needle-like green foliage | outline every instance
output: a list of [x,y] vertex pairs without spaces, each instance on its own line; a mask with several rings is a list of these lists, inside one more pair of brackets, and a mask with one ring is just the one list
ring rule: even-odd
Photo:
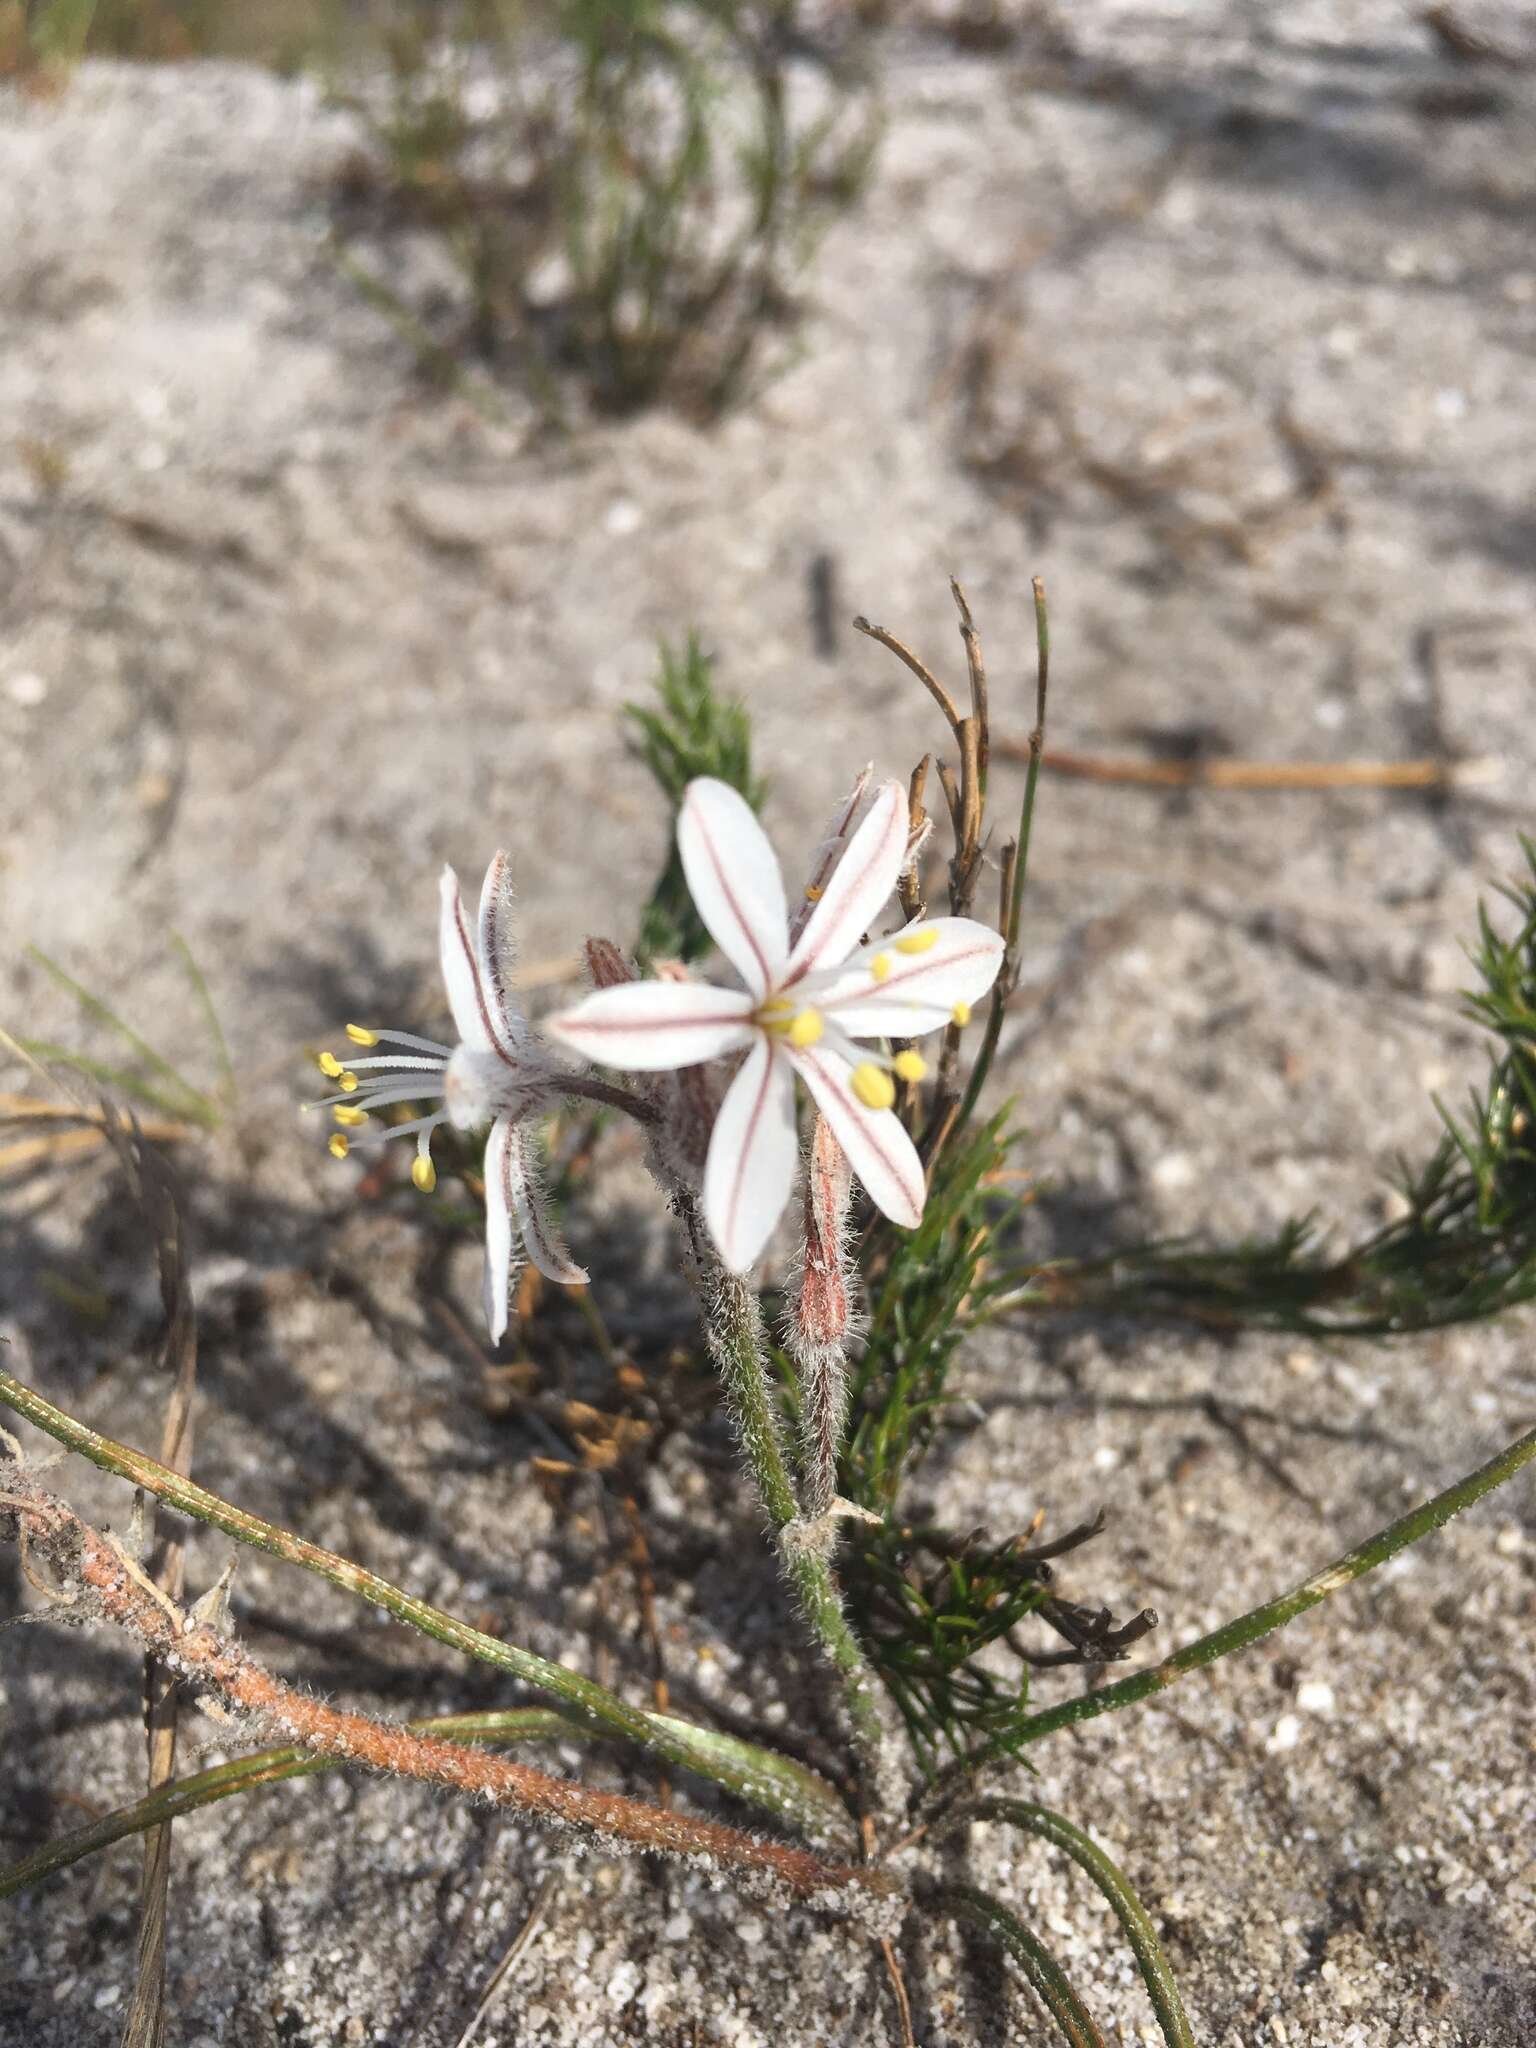
[[950,1409],[949,1377],[959,1346],[985,1317],[996,1283],[989,1270],[992,1243],[1018,1199],[1000,1190],[1010,1142],[1006,1109],[941,1155],[919,1229],[893,1241],[884,1273],[872,1280],[869,1336],[854,1373],[851,1434],[840,1475],[844,1496],[885,1517],[880,1527],[861,1528],[844,1564],[859,1623],[873,1660],[899,1706],[918,1755],[931,1768],[941,1745],[964,1748],[968,1732],[994,1731],[1027,1701],[1027,1673],[1003,1678],[979,1660],[981,1651],[1008,1635],[1047,1598],[1047,1581],[1015,1543],[968,1539],[904,1519],[906,1480]]
[[1423,1163],[1398,1167],[1403,1213],[1339,1254],[1326,1250],[1315,1214],[1290,1219],[1273,1235],[1215,1247],[1179,1240],[1133,1246],[1096,1258],[1014,1270],[1017,1292],[993,1305],[1044,1312],[1093,1308],[1124,1315],[1179,1316],[1224,1328],[1262,1328],[1331,1336],[1382,1337],[1490,1318],[1536,1297],[1536,844],[1521,840],[1527,872],[1500,891],[1517,914],[1515,929],[1506,937],[1482,907],[1473,959],[1480,985],[1464,997],[1466,1010],[1496,1037],[1487,1077],[1458,1116],[1437,1103],[1445,1130]]
[[692,631],[680,653],[663,642],[656,685],[660,705],[627,704],[624,711],[632,751],[646,764],[670,806],[667,857],[642,914],[636,948],[642,966],[663,958],[695,961],[712,945],[690,897],[671,828],[688,782],[705,775],[727,782],[758,809],[767,788],[752,770],[750,722],[743,705],[716,692],[713,659]]

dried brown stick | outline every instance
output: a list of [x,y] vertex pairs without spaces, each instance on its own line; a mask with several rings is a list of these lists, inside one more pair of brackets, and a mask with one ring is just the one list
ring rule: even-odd
[[910,2001],[903,1973],[894,1943],[888,1938],[882,1938],[881,1947],[896,2004],[900,2029],[901,2048],[919,2048],[914,2028]]
[[[1102,783],[1163,788],[1219,788],[1252,790],[1382,788],[1460,788],[1477,779],[1466,764],[1421,757],[1394,762],[1268,762],[1230,758],[1203,761],[1158,760],[1126,756],[1102,756],[1048,748],[1042,754],[1042,768],[1064,778]],[[993,736],[992,751],[1002,758],[1028,763],[1031,743],[1009,736]]]
[[[172,1377],[161,1441],[160,1461],[183,1478],[191,1477],[192,1411],[196,1380],[197,1336],[195,1305],[188,1277],[184,1221],[168,1165],[134,1127],[132,1135],[114,1126],[103,1104],[104,1132],[120,1158],[129,1189],[153,1235],[162,1301],[167,1320],[162,1362]],[[166,1930],[172,1836],[168,1820],[145,1831],[135,1981],[121,2039],[123,2048],[160,2048],[165,2039]],[[178,1724],[176,1671],[151,1649],[144,1664],[144,1708],[147,1755],[147,1792],[151,1795],[175,1776]],[[158,1502],[147,1574],[172,1602],[181,1601],[185,1580],[185,1542]]]
[[962,585],[952,576],[949,586],[960,617],[960,632],[966,656],[972,708],[971,716],[977,732],[977,767],[981,798],[984,803],[990,748],[990,734],[986,669],[980,641]]
[[918,657],[887,629],[875,625],[861,615],[853,619],[854,628],[893,652],[929,692],[940,709],[958,743],[963,720],[954,700]]
[[14,1536],[34,1560],[46,1559],[77,1613],[93,1613],[128,1630],[181,1674],[284,1738],[321,1754],[476,1796],[534,1819],[566,1826],[612,1850],[671,1853],[746,1889],[861,1920],[878,1936],[892,1933],[902,1911],[899,1885],[884,1871],[826,1863],[808,1851],[548,1775],[534,1768],[331,1705],[289,1688],[213,1629],[194,1621],[163,1594],[116,1544],[81,1520],[64,1501],[41,1490],[19,1465],[0,1467],[0,1535]]

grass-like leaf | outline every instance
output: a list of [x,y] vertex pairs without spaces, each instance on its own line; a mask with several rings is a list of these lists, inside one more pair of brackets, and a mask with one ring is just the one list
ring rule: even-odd
[[1132,1948],[1168,2048],[1194,2048],[1194,2040],[1179,1992],[1149,1914],[1116,1864],[1081,1828],[1046,1807],[1016,1799],[993,1798],[980,1801],[966,1810],[966,1820],[993,1820],[1016,1826],[1062,1850],[1084,1870],[1107,1899]]
[[1536,1429],[1531,1429],[1478,1469],[1412,1510],[1288,1592],[1192,1642],[1165,1659],[1112,1684],[1062,1700],[1049,1708],[1027,1715],[941,1774],[934,1796],[942,1800],[985,1767],[1014,1758],[1026,1746],[1058,1730],[1153,1697],[1182,1678],[1260,1640],[1441,1527],[1536,1458]]
[[1055,1957],[1020,1917],[987,1893],[967,1884],[953,1883],[940,1887],[937,1901],[957,1919],[989,1937],[1011,1957],[1040,2000],[1060,2037],[1074,2048],[1105,2048],[1103,2037]]
[[[166,1114],[213,1129],[221,1120],[223,1109],[219,1101],[190,1081],[101,998],[92,993],[35,944],[25,951],[77,1003],[86,1017],[123,1041],[133,1058],[120,1065],[94,1059],[47,1041],[17,1040],[35,1058],[62,1065],[118,1092],[129,1100],[143,1102]],[[227,1049],[204,980],[183,940],[178,942],[181,957],[209,1023],[217,1055],[230,1084]]]

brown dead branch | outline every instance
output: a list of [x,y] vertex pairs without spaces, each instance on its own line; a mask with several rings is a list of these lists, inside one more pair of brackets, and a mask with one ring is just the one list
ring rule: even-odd
[[[1390,762],[1269,762],[1229,758],[1184,761],[1094,755],[1059,749],[1045,749],[1041,767],[1065,779],[1160,788],[1210,788],[1271,791],[1374,788],[1461,789],[1489,779],[1487,765],[1425,758]],[[1030,759],[1030,742],[1009,736],[993,736],[992,751],[1000,757],[1023,763]]]

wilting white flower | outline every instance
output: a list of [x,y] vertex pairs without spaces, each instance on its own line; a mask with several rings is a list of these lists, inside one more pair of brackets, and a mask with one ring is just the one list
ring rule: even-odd
[[915,923],[888,938],[862,944],[909,858],[907,794],[895,781],[881,784],[793,939],[782,874],[770,844],[746,800],[723,782],[703,778],[688,785],[678,822],[678,851],[696,907],[717,945],[747,984],[741,991],[698,982],[644,981],[602,989],[547,1022],[550,1034],[603,1066],[635,1071],[681,1068],[743,1051],[748,1054],[724,1097],[711,1138],[702,1187],[706,1219],[728,1269],[743,1273],[760,1253],[792,1190],[796,1160],[794,1077],[799,1074],[874,1203],[895,1222],[910,1229],[919,1221],[926,1193],[922,1162],[894,1110],[894,1074],[916,1080],[926,1069],[915,1051],[889,1057],[862,1049],[855,1041],[916,1037],[969,1017],[971,1006],[991,987],[1001,963],[1003,939],[976,921],[950,917]]
[[[415,1135],[418,1143],[411,1177],[422,1192],[431,1192],[437,1178],[430,1154],[431,1133],[446,1121],[462,1132],[490,1125],[484,1156],[486,1215],[486,1316],[493,1342],[507,1327],[510,1281],[519,1240],[536,1267],[554,1281],[583,1285],[589,1276],[572,1262],[549,1222],[525,1125],[553,1107],[571,1083],[535,1039],[511,992],[511,892],[507,856],[497,853],[484,876],[476,933],[471,933],[454,871],[446,867],[441,878],[440,947],[442,971],[459,1042],[453,1047],[403,1032],[348,1025],[346,1034],[355,1046],[400,1048],[352,1060],[345,1068],[332,1052],[320,1055],[321,1070],[337,1082],[340,1092],[324,1099],[339,1127],[329,1142],[334,1156],[345,1157],[351,1146]],[[396,1104],[439,1099],[443,1108],[395,1126],[369,1126],[371,1112]]]

